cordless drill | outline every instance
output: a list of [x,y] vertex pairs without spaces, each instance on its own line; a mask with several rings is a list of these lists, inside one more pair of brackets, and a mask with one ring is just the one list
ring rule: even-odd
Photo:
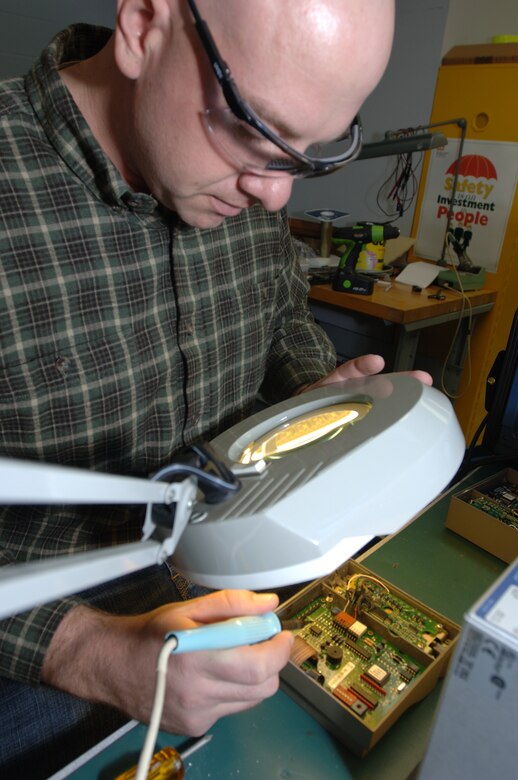
[[391,225],[370,224],[362,223],[351,227],[337,228],[333,233],[332,242],[339,245],[345,244],[347,248],[341,258],[331,287],[336,291],[367,295],[372,294],[374,282],[371,276],[356,272],[356,265],[362,248],[369,243],[381,243],[399,236],[399,229]]

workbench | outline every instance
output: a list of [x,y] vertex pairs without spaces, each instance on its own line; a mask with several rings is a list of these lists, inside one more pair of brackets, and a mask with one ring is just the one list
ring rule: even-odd
[[[411,286],[391,280],[389,289],[376,283],[372,295],[351,294],[334,291],[330,284],[312,285],[309,295],[309,303],[314,316],[331,338],[341,361],[366,353],[377,352],[385,358],[388,369],[392,371],[410,370],[415,367],[424,368],[434,375],[433,366],[422,361],[416,366],[416,357],[421,333],[425,329],[451,322],[461,321],[450,351],[444,376],[447,387],[454,393],[457,389],[465,359],[468,341],[470,308],[458,291],[433,286],[418,292],[413,291]],[[471,314],[475,317],[490,311],[496,301],[496,290],[482,289],[465,293],[471,305]],[[443,299],[428,297],[438,293]],[[434,376],[435,382],[439,387],[438,376]]]
[[[222,719],[210,730],[212,741],[186,760],[186,780],[269,780],[275,778],[291,780],[405,780],[412,776],[424,753],[440,691],[440,683],[430,695],[407,711],[364,759],[354,756],[282,690],[252,710]],[[451,494],[501,469],[501,465],[478,470],[439,498],[426,510],[396,534],[380,542],[361,557],[361,562],[375,573],[459,624],[464,614],[505,568],[504,563],[444,527]],[[111,780],[137,760],[145,735],[145,727],[137,724],[78,770],[59,775],[77,780]],[[160,732],[156,750],[170,744],[180,749],[189,743],[187,739]]]

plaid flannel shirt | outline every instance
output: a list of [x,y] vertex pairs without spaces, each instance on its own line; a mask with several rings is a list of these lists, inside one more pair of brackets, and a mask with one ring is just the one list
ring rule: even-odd
[[[285,213],[268,214],[258,205],[210,230],[199,230],[182,223],[149,195],[132,191],[100,148],[57,73],[60,64],[89,57],[101,48],[111,32],[78,24],[58,35],[25,78],[0,83],[0,255],[4,301],[0,314],[0,454],[116,473],[146,476],[168,462],[179,448],[200,439],[208,439],[250,413],[259,390],[271,401],[281,400],[334,368],[335,355],[327,339],[312,320],[307,307],[307,287],[294,258]],[[141,535],[142,513],[125,507],[68,507],[17,506],[0,511],[0,563],[4,565],[136,540]],[[0,625],[0,675],[34,683],[38,681],[45,651],[63,615],[82,598],[73,596],[3,621]]]

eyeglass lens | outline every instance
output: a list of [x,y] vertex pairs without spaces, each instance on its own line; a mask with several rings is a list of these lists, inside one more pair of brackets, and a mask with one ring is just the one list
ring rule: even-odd
[[[213,142],[224,156],[241,170],[252,170],[263,175],[278,177],[298,175],[304,175],[308,173],[307,167],[281,150],[248,124],[236,118],[230,108],[213,108],[205,111],[204,118]],[[303,152],[315,159],[343,154],[351,143],[344,138],[330,144],[313,144]]]

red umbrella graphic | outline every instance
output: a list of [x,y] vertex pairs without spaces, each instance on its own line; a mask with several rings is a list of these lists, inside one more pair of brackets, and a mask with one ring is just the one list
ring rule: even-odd
[[[471,176],[475,178],[497,179],[497,172],[492,162],[484,156],[471,154],[461,157],[458,171],[459,175],[466,176]],[[446,174],[454,175],[456,170],[457,160],[455,160],[449,167]]]

